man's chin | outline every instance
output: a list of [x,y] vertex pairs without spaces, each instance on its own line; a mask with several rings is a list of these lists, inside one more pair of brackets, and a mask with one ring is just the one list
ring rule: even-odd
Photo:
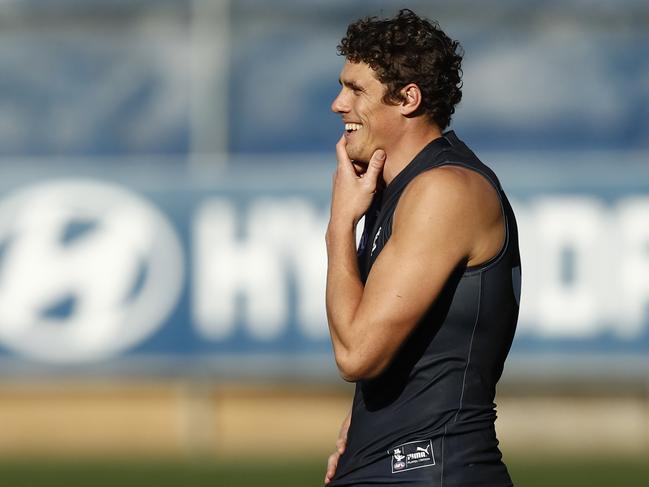
[[370,148],[361,144],[355,143],[347,145],[346,149],[349,157],[356,164],[365,166],[365,167],[369,165],[369,162],[374,151]]

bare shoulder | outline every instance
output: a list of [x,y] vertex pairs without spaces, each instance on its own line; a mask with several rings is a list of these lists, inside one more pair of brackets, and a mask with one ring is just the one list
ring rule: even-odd
[[496,216],[500,215],[500,201],[496,190],[486,178],[475,171],[460,166],[446,165],[423,172],[414,178],[404,191],[402,196],[403,206],[412,209],[419,208],[428,211],[437,207],[445,208],[451,206],[460,212],[464,210],[484,216],[494,212]]
[[478,264],[494,255],[502,244],[504,237],[504,223],[499,195],[494,187],[485,177],[473,170],[454,165],[446,165],[423,172],[415,177],[404,191],[397,206],[394,224],[395,232],[411,229],[424,236],[427,231],[438,233],[442,231],[457,243],[463,246],[471,265]]

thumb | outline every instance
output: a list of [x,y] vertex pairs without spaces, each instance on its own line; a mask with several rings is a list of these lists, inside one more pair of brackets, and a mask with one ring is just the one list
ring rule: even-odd
[[375,188],[379,176],[384,166],[386,158],[386,154],[384,150],[378,148],[373,154],[369,162],[368,167],[363,179],[364,179]]

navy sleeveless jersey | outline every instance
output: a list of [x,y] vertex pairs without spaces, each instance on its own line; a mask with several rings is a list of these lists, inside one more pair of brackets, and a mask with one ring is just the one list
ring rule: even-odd
[[452,487],[498,487],[512,485],[498,447],[495,431],[495,388],[513,339],[518,315],[520,291],[520,263],[517,229],[514,214],[495,174],[451,131],[427,145],[384,190],[377,193],[365,217],[365,226],[358,252],[361,279],[365,282],[375,260],[390,238],[394,212],[401,195],[410,181],[424,171],[445,165],[461,166],[479,173],[493,185],[499,195],[505,223],[506,236],[504,245],[492,259],[476,267],[467,267],[464,262],[453,271],[440,294],[384,372],[374,379],[357,381],[346,450],[340,459],[331,487],[393,485]]

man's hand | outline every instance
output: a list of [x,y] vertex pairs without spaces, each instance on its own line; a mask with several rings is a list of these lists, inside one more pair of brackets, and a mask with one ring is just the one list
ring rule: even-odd
[[339,458],[345,450],[347,441],[347,435],[351,420],[351,411],[346,417],[343,422],[340,429],[338,438],[336,442],[336,451],[329,456],[327,464],[327,469],[324,481],[325,485],[330,483],[336,471]]
[[386,155],[384,151],[380,149],[375,151],[368,164],[366,172],[359,174],[358,169],[350,159],[346,151],[346,141],[343,135],[336,146],[338,164],[334,176],[331,215],[332,221],[356,224],[369,207],[377,187],[379,177],[385,163]]

